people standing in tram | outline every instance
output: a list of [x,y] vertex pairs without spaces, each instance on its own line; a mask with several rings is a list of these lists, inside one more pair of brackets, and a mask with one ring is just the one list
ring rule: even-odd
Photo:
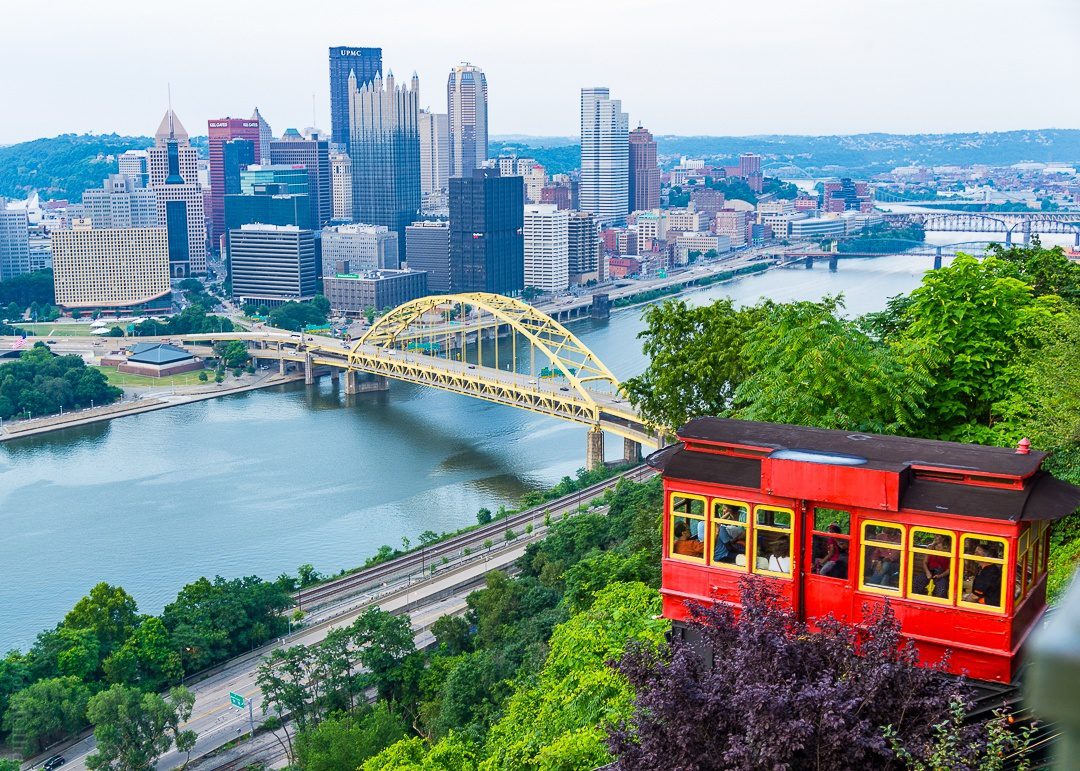
[[[996,607],[1001,607],[1001,587],[1002,573],[1000,564],[989,562],[981,562],[971,582],[971,591],[964,596],[964,601],[980,603]],[[989,550],[981,543],[974,548],[974,559],[987,558],[990,554]]]
[[[934,551],[943,553],[927,555],[923,565],[923,572],[915,575],[912,580],[912,589],[915,594],[931,594],[935,597],[944,598],[949,597],[949,589],[951,566],[951,558],[948,553],[951,549],[951,545],[947,537],[941,534],[936,534],[929,548]],[[932,585],[932,592],[928,591]]]
[[[829,537],[827,544],[825,556],[815,559],[815,572],[820,575],[839,578],[847,578],[847,543],[835,537]],[[842,528],[836,523],[830,523],[827,528],[829,533],[840,534]]]

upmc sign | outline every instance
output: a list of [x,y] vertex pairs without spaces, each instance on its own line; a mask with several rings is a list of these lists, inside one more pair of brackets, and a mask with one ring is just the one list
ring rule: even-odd
[[359,57],[365,55],[365,49],[354,49],[342,48],[338,50],[338,56],[346,56]]

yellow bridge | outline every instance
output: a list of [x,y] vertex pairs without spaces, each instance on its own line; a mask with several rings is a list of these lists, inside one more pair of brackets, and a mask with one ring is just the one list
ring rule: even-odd
[[183,341],[193,343],[226,340],[246,340],[252,358],[277,360],[283,372],[289,360],[303,365],[307,382],[312,384],[316,367],[329,367],[334,376],[344,373],[346,393],[385,389],[387,378],[421,384],[581,424],[588,427],[586,467],[591,469],[603,463],[605,431],[624,438],[624,459],[639,460],[642,446],[660,447],[663,432],[645,422],[627,401],[615,376],[579,339],[559,323],[524,302],[492,293],[431,296],[408,302],[383,316],[356,342],[345,342],[324,336],[272,330],[177,336]]

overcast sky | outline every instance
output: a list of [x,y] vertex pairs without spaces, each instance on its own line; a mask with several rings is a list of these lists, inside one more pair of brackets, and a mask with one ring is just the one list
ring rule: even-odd
[[55,0],[47,3],[4,0],[0,26],[0,144],[69,132],[151,134],[166,108],[166,84],[171,82],[173,106],[191,134],[206,134],[206,120],[222,116],[247,117],[257,105],[279,135],[285,128],[311,126],[313,94],[318,124],[329,129],[327,48],[332,45],[382,46],[385,65],[399,77],[419,72],[422,104],[444,112],[446,75],[452,65],[465,59],[483,68],[488,78],[491,134],[577,135],[578,91],[583,86],[608,85],[632,119],[657,133],[714,135],[980,131],[1026,128],[1080,128],[1080,2],[1076,0],[588,0],[396,0],[392,2],[276,0],[140,0]]

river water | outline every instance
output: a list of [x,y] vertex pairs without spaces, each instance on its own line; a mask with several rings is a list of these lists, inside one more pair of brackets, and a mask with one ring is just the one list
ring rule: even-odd
[[[141,612],[158,613],[180,587],[202,575],[273,577],[308,561],[325,573],[358,565],[382,544],[396,545],[426,530],[449,531],[475,521],[476,510],[514,504],[524,491],[550,485],[584,465],[585,428],[530,413],[409,384],[392,382],[390,391],[349,398],[325,377],[313,388],[295,384],[221,398],[2,444],[0,450],[0,650],[28,646],[37,632],[53,625],[99,580],[121,585],[137,598]],[[723,296],[748,304],[767,297],[780,301],[843,293],[851,315],[882,308],[887,297],[912,290],[930,264],[928,258],[894,256],[841,262],[834,273],[826,265],[778,270],[701,290],[686,299],[702,304]],[[615,311],[609,321],[575,321],[570,326],[619,378],[633,376],[647,365],[636,336],[643,327],[640,307]],[[608,437],[609,458],[621,455],[622,441]]]

